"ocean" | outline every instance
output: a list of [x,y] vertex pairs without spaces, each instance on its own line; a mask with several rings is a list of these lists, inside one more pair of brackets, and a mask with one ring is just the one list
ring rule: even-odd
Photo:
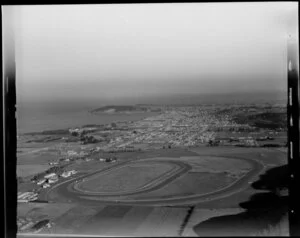
[[16,115],[17,123],[17,135],[25,133],[34,132],[38,132],[46,130],[67,129],[69,128],[81,126],[89,124],[107,124],[112,122],[121,121],[134,121],[142,119],[151,116],[159,114],[155,112],[135,113],[117,113],[113,114],[103,113],[99,113],[95,114],[89,113],[90,110],[102,106],[93,107],[81,105],[71,104],[64,104],[66,105],[58,104],[40,104],[36,102],[32,104],[27,104],[17,105],[17,111]]

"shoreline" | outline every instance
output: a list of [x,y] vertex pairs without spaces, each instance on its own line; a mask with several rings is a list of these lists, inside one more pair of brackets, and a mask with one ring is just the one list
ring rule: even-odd
[[[111,120],[110,122],[107,122],[96,124],[92,122],[90,124],[89,122],[84,124],[71,126],[63,128],[57,128],[40,130],[24,132],[18,132],[18,125],[17,128],[17,134],[16,132],[17,137],[20,136],[44,135],[48,135],[47,133],[51,134],[52,135],[56,135],[68,133],[68,130],[75,127],[80,128],[88,127],[92,125],[93,126],[99,127],[108,125],[112,123],[122,123],[127,122],[125,123],[132,122],[142,120],[143,120],[149,117],[156,116],[160,115],[163,112],[140,112],[126,113],[122,112],[106,113],[97,113],[87,112],[88,115],[97,116],[120,116],[121,118]],[[122,118],[122,116],[135,116],[133,115],[137,115],[140,117],[136,118]],[[147,114],[141,118],[140,116],[143,114]],[[146,115],[150,113],[152,115]]]

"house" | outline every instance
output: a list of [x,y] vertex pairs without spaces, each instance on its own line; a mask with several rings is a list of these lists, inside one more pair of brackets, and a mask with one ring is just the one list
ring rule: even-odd
[[49,179],[48,182],[49,184],[54,183],[56,183],[58,181],[58,177],[53,177]]
[[78,172],[76,170],[73,170],[69,171],[71,175],[76,174]]
[[39,181],[38,180],[37,185],[42,185],[45,181],[46,183],[46,179],[43,179]]
[[56,173],[51,173],[44,176],[45,179],[49,179],[54,177],[57,176]]
[[71,175],[70,171],[65,171],[67,172],[63,172],[61,175],[62,177],[66,178],[70,176],[71,176]]
[[26,199],[28,199],[28,201],[34,201],[38,199],[38,194],[34,194]]
[[108,158],[104,161],[109,162],[114,162],[112,163],[116,162],[117,159],[113,157],[112,158]]
[[46,188],[51,186],[47,183],[45,183],[41,186],[43,186],[43,188]]
[[18,195],[18,199],[24,199],[32,194],[32,192],[25,192],[23,193],[22,193]]
[[33,192],[24,192],[26,193],[19,194],[18,197],[18,202],[26,202],[30,201],[37,200],[37,198],[38,194]]
[[77,152],[73,150],[71,150],[66,153],[70,156],[75,155],[77,155]]
[[21,202],[26,203],[29,201],[26,199],[17,199],[19,200],[17,201],[23,203]]

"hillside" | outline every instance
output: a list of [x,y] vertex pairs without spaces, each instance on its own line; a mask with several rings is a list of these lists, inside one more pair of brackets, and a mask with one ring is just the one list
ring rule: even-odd
[[140,111],[147,111],[147,108],[143,107],[128,105],[109,105],[111,106],[106,106],[95,109],[90,112],[123,112]]

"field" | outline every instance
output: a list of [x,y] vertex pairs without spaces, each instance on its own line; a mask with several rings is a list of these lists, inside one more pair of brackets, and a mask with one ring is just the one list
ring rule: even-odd
[[246,170],[251,168],[251,165],[241,160],[212,156],[184,156],[179,158],[193,166],[191,172],[210,172],[214,173],[219,172],[238,173],[241,171]]
[[196,172],[198,173],[188,173],[171,182],[162,188],[149,193],[138,196],[139,199],[146,198],[144,199],[153,198],[166,198],[180,196],[178,197],[193,195],[199,195],[204,194],[215,191],[215,190],[220,189],[237,180],[223,173],[220,173]]
[[121,193],[128,190],[134,190],[139,188],[148,183],[152,180],[158,177],[174,168],[173,164],[157,163],[147,163],[149,164],[141,163],[134,164],[130,164],[120,168],[115,169],[107,174],[98,174],[93,176],[89,178],[83,183],[78,186],[80,190],[96,192],[101,192],[106,193],[113,192],[117,192]]
[[19,203],[17,209],[18,215],[20,215],[20,217],[24,217],[29,216],[33,219],[37,219],[37,220],[41,219],[41,217],[45,218],[46,217],[50,219],[55,219],[59,217],[65,213],[70,209],[75,206],[74,204],[62,203],[55,204],[47,203]]
[[57,152],[52,151],[48,151],[48,148],[45,148],[41,149],[37,149],[30,153],[29,152],[27,153],[17,154],[17,164],[19,165],[23,165],[28,164],[26,165],[43,164],[47,164],[47,163],[52,161],[58,159]]
[[73,169],[74,169],[81,172],[91,172],[95,170],[103,169],[107,167],[111,166],[111,164],[97,161],[96,160],[88,161],[80,161],[80,160],[73,163],[68,166],[68,169],[72,170]]
[[175,209],[169,208],[142,207],[130,206],[100,206],[96,207],[86,207],[78,206],[54,221],[54,222],[58,224],[56,227],[56,232],[62,233],[83,234],[100,234],[104,236],[124,236],[125,233],[128,236],[156,236],[160,235],[167,236],[178,236],[180,226],[186,216],[187,208],[179,208]]
[[[84,181],[77,183],[81,189],[96,193],[108,193],[104,196],[94,195],[78,191],[71,193],[67,187],[74,187],[74,181],[60,185],[49,192],[49,200],[53,202],[47,204],[31,203],[18,205],[18,217],[30,217],[37,220],[49,218],[53,223],[53,227],[45,229],[41,233],[82,234],[98,234],[106,236],[116,236],[120,235],[135,236],[179,236],[182,232],[183,236],[209,235],[203,227],[200,232],[198,227],[210,218],[243,214],[245,210],[239,206],[258,191],[251,187],[251,182],[258,180],[260,175],[269,169],[286,163],[286,148],[245,148],[221,146],[217,147],[200,146],[182,149],[178,148],[150,150],[146,151],[108,153],[104,152],[92,154],[90,161],[77,160],[69,164],[67,169],[75,169],[83,173],[75,176],[84,176]],[[19,161],[19,171],[23,169],[23,173],[29,175],[41,170],[57,156],[54,145],[49,148],[31,153],[22,152]],[[164,176],[174,169],[180,167],[173,163],[182,163],[190,169],[169,179]],[[99,162],[99,158],[107,157],[115,155],[118,159],[116,163]],[[185,220],[188,213],[189,206],[195,206],[195,209],[186,225]],[[150,190],[138,190],[153,181],[158,181]],[[111,193],[119,193],[123,191],[130,191],[134,193],[125,196],[107,195]],[[75,143],[70,143],[68,149],[77,151],[81,146]],[[30,187],[21,184],[18,191],[26,191]],[[252,223],[258,227],[263,227],[263,225]],[[109,172],[101,172],[111,168]],[[36,184],[29,184],[34,188]],[[197,196],[192,199],[188,196]],[[42,149],[37,146],[36,150]],[[259,164],[259,169],[255,168]]]
[[30,176],[44,171],[51,167],[50,166],[46,164],[26,164],[22,165],[18,165],[17,168],[17,176],[24,177]]

